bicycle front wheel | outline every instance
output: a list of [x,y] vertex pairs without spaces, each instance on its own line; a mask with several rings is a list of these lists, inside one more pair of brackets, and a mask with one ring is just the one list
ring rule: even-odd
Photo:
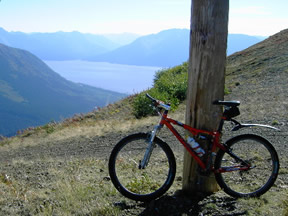
[[150,158],[148,165],[143,169],[140,168],[140,164],[144,157],[145,152],[148,146],[149,135],[145,133],[137,133],[124,138],[113,148],[109,161],[109,172],[112,182],[118,191],[123,195],[131,199],[138,201],[148,201],[161,196],[169,189],[174,180],[176,171],[176,164],[174,155],[168,144],[155,136],[154,143],[155,145]]
[[[216,157],[214,169],[220,171],[215,174],[216,179],[221,188],[228,194],[234,197],[257,197],[268,191],[273,185],[277,177],[279,169],[279,159],[276,151],[270,142],[262,137],[250,134],[243,134],[235,137],[227,141],[227,145],[230,149],[231,155],[220,149]],[[250,169],[245,169],[244,163],[236,159],[231,154],[234,154],[246,163],[250,165]]]

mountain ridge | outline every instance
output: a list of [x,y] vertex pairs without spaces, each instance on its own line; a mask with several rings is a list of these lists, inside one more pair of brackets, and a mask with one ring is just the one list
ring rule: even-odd
[[44,63],[34,55],[24,50],[13,48],[0,44],[0,66],[1,70],[0,77],[0,119],[2,124],[0,126],[0,134],[6,135],[10,135],[20,129],[26,127],[44,124],[52,120],[58,120],[78,113],[91,111],[97,106],[102,107],[106,105],[122,98],[125,94],[118,93],[82,84],[79,84],[68,81],[52,70]]
[[13,47],[22,49],[27,50],[44,60],[55,60],[53,59],[61,60],[80,59],[98,53],[96,54],[104,53],[117,47],[120,46],[105,37],[100,35],[86,34],[81,33],[76,31],[67,33],[66,32],[44,33],[33,33],[11,32],[7,32],[2,28],[0,28],[0,43]]
[[157,34],[153,34],[141,37],[137,39],[132,43],[107,53],[87,59],[87,60],[98,61],[106,61],[112,63],[128,64],[148,66],[161,66],[168,67],[177,65],[182,63],[188,59],[188,54],[189,32],[184,29],[172,29],[163,31]]
[[[97,55],[93,57],[86,59],[92,61],[106,61],[111,63],[126,64],[153,66],[172,67],[183,63],[188,60],[189,56],[188,57],[189,51],[190,30],[186,29],[168,29],[170,30],[165,30],[158,33],[144,36],[140,37],[130,44],[121,47],[104,54]],[[228,34],[227,51],[227,55],[233,54],[233,53],[244,49],[252,45],[261,41],[261,39],[255,36],[251,36],[242,34]]]
[[[189,39],[190,30],[186,29],[169,29],[153,34],[141,36],[128,34],[123,34],[121,40],[119,38],[122,35],[115,35],[101,35],[85,34],[78,32],[35,33],[8,32],[0,28],[0,42],[13,47],[25,49],[31,52],[39,57],[43,60],[78,60],[101,61],[120,64],[128,64],[142,66],[152,66],[169,67],[177,65],[187,61],[189,52]],[[262,40],[258,37],[240,34],[228,34],[228,41],[227,55],[244,49]],[[123,41],[123,35],[125,39],[132,42],[125,45],[114,44],[116,40]]]

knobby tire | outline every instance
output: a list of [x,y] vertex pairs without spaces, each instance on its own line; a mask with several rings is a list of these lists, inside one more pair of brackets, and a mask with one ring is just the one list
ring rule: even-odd
[[142,160],[148,145],[149,134],[145,133],[138,133],[127,136],[117,143],[111,153],[109,160],[109,172],[112,183],[121,194],[133,200],[140,201],[149,201],[157,198],[164,194],[170,187],[174,181],[176,170],[176,163],[174,155],[170,147],[164,141],[157,137],[154,140],[155,147],[150,158],[148,165],[145,169],[139,169],[139,162]]
[[[250,134],[243,134],[235,137],[227,141],[226,144],[232,152],[246,162],[251,163],[252,168],[248,170],[217,173],[215,175],[216,180],[222,189],[228,194],[234,197],[259,197],[270,189],[273,185],[277,177],[279,169],[279,159],[276,151],[270,142],[261,136]],[[226,152],[220,149],[216,157],[214,166],[215,170],[222,168],[232,167],[236,165],[242,165],[240,161],[239,163]]]

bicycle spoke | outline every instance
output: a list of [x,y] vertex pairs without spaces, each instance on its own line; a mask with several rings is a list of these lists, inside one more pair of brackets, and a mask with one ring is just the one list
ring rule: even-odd
[[[139,169],[139,163],[142,159],[147,147],[147,143],[142,143],[143,140],[136,140],[132,142],[125,146],[119,154],[117,158],[121,158],[124,163],[116,165],[116,173],[118,174],[118,178],[124,187],[133,192],[139,194],[145,194],[150,193],[158,189],[162,185],[158,182],[163,183],[167,178],[169,170],[169,166],[168,161],[164,152],[158,151],[155,148],[150,158],[149,164],[147,165],[145,169]],[[131,150],[131,146],[140,146],[136,149]],[[161,162],[161,157],[163,159]],[[142,145],[142,148],[139,147]],[[158,171],[161,170],[161,172]]]
[[[229,172],[223,175],[224,181],[228,184],[231,189],[239,191],[243,193],[249,193],[252,191],[258,190],[261,187],[267,182],[272,172],[272,165],[268,160],[264,158],[271,157],[269,152],[265,151],[266,149],[260,148],[261,146],[252,145],[253,140],[243,142],[239,143],[233,148],[233,152],[241,158],[246,159],[244,160],[256,168],[245,171]],[[225,156],[226,160],[231,161],[231,160],[229,155]],[[229,162],[234,165],[232,166],[236,165],[235,162]]]
[[[215,167],[227,171],[220,174],[216,174],[216,178],[221,187],[223,187],[226,192],[233,196],[257,196],[262,194],[268,190],[273,184],[277,176],[279,165],[277,154],[274,149],[268,141],[262,141],[265,139],[254,136],[246,135],[248,136],[241,136],[232,143],[231,144],[233,153],[243,160],[243,162],[240,162],[231,157],[228,153],[221,152]],[[247,168],[246,164],[250,165]],[[233,168],[235,168],[233,172]]]
[[136,200],[140,200],[149,199],[156,196],[155,192],[161,194],[167,190],[173,182],[175,174],[175,159],[172,152],[166,144],[161,143],[157,138],[155,143],[156,147],[153,150],[147,166],[143,169],[140,165],[146,151],[148,144],[144,135],[143,134],[131,138],[127,138],[127,141],[119,144],[119,149],[115,150],[115,155],[113,154],[109,167],[111,178],[117,189],[124,195]]

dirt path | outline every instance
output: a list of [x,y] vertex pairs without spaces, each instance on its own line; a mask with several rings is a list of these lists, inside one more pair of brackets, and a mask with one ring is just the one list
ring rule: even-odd
[[[39,145],[32,146],[20,147],[14,149],[4,150],[0,148],[0,161],[2,162],[20,159],[31,160],[44,157],[55,158],[68,158],[75,157],[79,158],[86,157],[91,157],[108,158],[113,147],[118,141],[129,134],[139,132],[149,131],[152,127],[143,127],[123,133],[110,133],[103,136],[86,137],[82,136],[78,137],[74,137],[63,140],[43,142]],[[283,121],[282,125],[275,125],[282,130],[279,132],[268,129],[243,129],[238,132],[229,132],[224,135],[224,140],[232,136],[243,133],[255,133],[263,136],[270,140],[276,148],[279,154],[285,156],[288,151],[288,123]],[[171,147],[180,145],[167,129],[163,129],[160,135]],[[283,157],[284,161],[287,160]]]
[[[14,178],[25,182],[35,187],[52,188],[51,184],[54,180],[55,176],[50,173],[51,166],[57,167],[61,170],[66,164],[60,161],[89,158],[108,159],[113,146],[122,138],[128,134],[141,131],[146,131],[151,128],[144,127],[123,133],[110,133],[103,136],[86,137],[82,136],[55,142],[44,142],[40,145],[21,147],[15,148],[11,150],[4,150],[0,146],[0,172],[2,176],[7,173]],[[230,197],[221,192],[208,197],[202,198],[197,200],[178,193],[172,189],[164,196],[157,200],[147,204],[143,204],[130,201],[123,202],[118,198],[111,198],[111,203],[121,209],[122,215],[245,215],[248,209],[253,207]],[[281,132],[276,132],[268,130],[256,130],[254,132],[263,136],[270,140],[277,150],[280,158],[280,164],[281,168],[279,176],[276,182],[276,186],[271,189],[272,193],[277,193],[288,187],[287,178],[288,180],[288,122],[280,124]],[[3,204],[1,208],[7,208],[7,215],[14,212],[22,212],[18,215],[25,215],[22,210],[16,211],[15,209],[24,209],[29,212],[25,207],[25,202],[18,206],[8,206]],[[160,135],[173,149],[176,144],[176,140],[164,129]],[[181,182],[174,182],[181,190]],[[102,171],[107,177],[107,170]],[[277,205],[273,211],[277,212]],[[248,132],[244,130],[240,133]],[[21,161],[16,163],[14,161]]]

